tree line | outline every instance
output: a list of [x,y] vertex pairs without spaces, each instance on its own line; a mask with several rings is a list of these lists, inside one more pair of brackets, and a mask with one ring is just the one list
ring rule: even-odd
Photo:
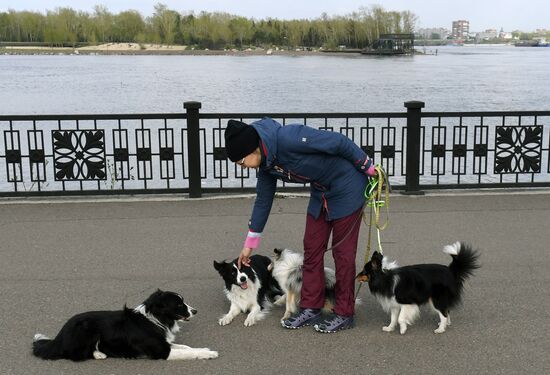
[[177,12],[160,3],[154,6],[154,13],[146,18],[134,9],[113,14],[104,6],[95,6],[92,12],[78,11],[68,7],[57,8],[44,13],[28,11],[14,11],[0,12],[0,41],[11,42],[46,43],[53,46],[79,43],[98,44],[116,42],[155,43],[186,45],[212,49],[233,48],[243,48],[251,46],[279,46],[291,48],[300,46],[334,48],[341,45],[351,48],[365,48],[378,38],[380,34],[393,33],[414,33],[417,16],[409,11],[387,11],[381,6],[365,7],[344,16],[330,16],[325,13],[315,19],[280,20],[271,18],[257,20],[221,12]]

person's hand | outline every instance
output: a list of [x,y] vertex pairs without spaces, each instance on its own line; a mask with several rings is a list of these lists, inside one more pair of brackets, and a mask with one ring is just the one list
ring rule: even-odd
[[370,164],[372,165],[366,170],[367,177],[368,176],[371,178],[377,178],[378,176],[378,172],[375,167],[374,163]]
[[250,256],[252,252],[252,249],[250,248],[244,247],[241,252],[238,258],[238,268],[241,269],[241,267],[243,264],[248,267],[250,267]]

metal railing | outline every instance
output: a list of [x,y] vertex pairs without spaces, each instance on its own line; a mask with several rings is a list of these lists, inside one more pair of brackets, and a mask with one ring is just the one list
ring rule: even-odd
[[[283,124],[298,123],[329,131],[338,131],[353,140],[372,158],[387,170],[394,188],[409,194],[421,194],[422,190],[438,188],[464,188],[550,186],[550,111],[496,112],[422,112],[423,102],[405,102],[406,112],[380,113],[200,113],[200,102],[184,102],[185,113],[151,114],[0,116],[0,196],[111,194],[170,193],[188,193],[191,198],[210,192],[254,191],[256,172],[242,169],[226,159],[223,134],[228,118],[250,122],[265,116],[273,118]],[[305,189],[304,185],[281,183],[282,190]]]

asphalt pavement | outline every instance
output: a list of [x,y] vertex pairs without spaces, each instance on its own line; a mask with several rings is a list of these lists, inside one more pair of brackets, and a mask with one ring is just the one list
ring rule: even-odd
[[[243,326],[245,315],[240,315],[228,326],[220,327],[216,322],[230,307],[223,293],[223,282],[212,266],[213,260],[233,259],[242,247],[253,199],[244,197],[192,200],[175,197],[144,197],[112,199],[0,201],[0,374],[351,374],[541,374],[550,372],[550,294],[547,289],[550,282],[550,192],[536,190],[501,193],[429,194],[417,197],[392,194],[389,227],[382,234],[383,252],[403,265],[418,263],[448,263],[451,259],[441,251],[443,246],[458,240],[470,243],[481,252],[482,267],[466,285],[463,305],[452,312],[452,326],[442,335],[433,334],[439,319],[427,308],[423,308],[421,318],[403,335],[381,331],[390,319],[364,286],[359,294],[363,303],[356,308],[356,328],[334,334],[320,334],[309,328],[293,331],[283,329],[278,322],[284,310],[276,307],[265,320],[250,328]],[[157,288],[179,292],[198,312],[197,316],[183,326],[175,341],[194,347],[207,347],[220,352],[215,360],[168,361],[105,359],[75,363],[68,361],[44,361],[31,356],[32,335],[39,332],[53,337],[67,319],[77,313],[90,310],[114,310],[139,304]],[[259,253],[270,256],[274,247],[288,247],[301,250],[307,200],[303,197],[276,198]],[[357,259],[357,270],[362,267],[367,230],[363,227]],[[326,254],[327,265],[332,265],[331,254]]]

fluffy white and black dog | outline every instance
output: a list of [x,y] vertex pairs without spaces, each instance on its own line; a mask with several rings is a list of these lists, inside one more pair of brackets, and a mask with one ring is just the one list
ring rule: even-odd
[[451,323],[449,311],[461,302],[464,282],[480,266],[478,262],[479,254],[468,245],[458,242],[445,246],[443,251],[452,257],[452,261],[448,266],[436,264],[421,264],[399,267],[395,262],[389,263],[387,259],[377,252],[372,255],[371,260],[366,263],[362,272],[357,275],[357,279],[362,282],[368,282],[371,293],[378,299],[384,310],[391,314],[391,320],[389,325],[382,328],[385,332],[392,332],[399,323],[401,335],[405,333],[408,325],[411,325],[420,313],[419,306],[428,303],[439,315],[440,321],[435,333],[443,333]]
[[[274,249],[274,258],[272,270],[272,274],[279,284],[286,297],[286,308],[282,320],[287,319],[292,314],[297,312],[299,305],[303,280],[302,276],[303,254],[297,252],[289,249]],[[334,305],[335,294],[334,289],[336,281],[334,270],[325,266],[324,270],[325,278],[325,309],[330,310]]]
[[255,324],[260,320],[264,318],[274,298],[283,294],[277,282],[272,276],[270,271],[271,267],[271,262],[270,258],[260,255],[254,255],[250,257],[250,267],[243,266],[239,270],[237,264],[237,259],[230,262],[213,262],[214,267],[222,277],[225,283],[225,294],[231,304],[228,313],[219,319],[219,324],[223,326],[231,323],[235,317],[242,313],[249,312],[244,322],[244,326],[251,326]]
[[192,348],[188,346],[174,343],[175,335],[179,330],[178,321],[184,320],[188,321],[198,311],[186,304],[182,296],[173,292],[157,290],[142,303],[134,309],[130,309],[124,306],[123,310],[115,311],[94,311],[77,314],[67,321],[55,338],[51,339],[41,334],[35,334],[33,345],[33,354],[38,357],[51,360],[68,359],[75,361],[81,361],[89,359],[104,359],[109,357],[128,358],[143,358],[173,360],[198,359],[210,359],[218,357],[218,353],[207,348]]

